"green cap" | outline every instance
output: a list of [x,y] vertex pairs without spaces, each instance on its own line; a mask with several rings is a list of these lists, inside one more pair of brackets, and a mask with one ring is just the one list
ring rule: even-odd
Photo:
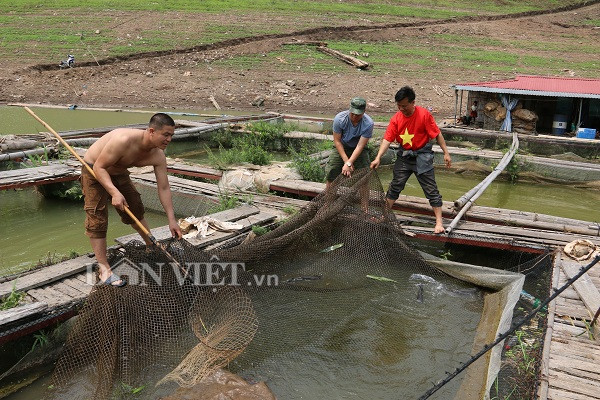
[[350,105],[350,110],[349,110],[351,113],[360,115],[364,113],[366,108],[366,103],[365,99],[358,97],[356,97],[351,100]]

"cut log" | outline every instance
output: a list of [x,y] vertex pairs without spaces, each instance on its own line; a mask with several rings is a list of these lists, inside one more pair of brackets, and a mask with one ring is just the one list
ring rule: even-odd
[[221,110],[221,108],[214,97],[215,96],[210,96],[209,99],[214,106],[217,110]]
[[341,60],[348,64],[360,69],[365,69],[370,65],[366,62],[359,59],[355,57],[350,56],[324,46],[320,46],[316,48],[319,51],[332,56]]

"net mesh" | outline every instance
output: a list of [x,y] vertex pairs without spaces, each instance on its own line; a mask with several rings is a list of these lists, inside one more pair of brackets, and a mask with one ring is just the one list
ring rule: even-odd
[[[54,396],[64,397],[75,384],[87,381],[88,397],[111,398],[122,385],[148,387],[148,398],[158,398],[171,385],[192,386],[224,365],[246,378],[265,381],[283,399],[302,392],[310,398],[330,398],[346,393],[371,398],[375,389],[380,398],[413,398],[428,389],[441,372],[453,368],[483,346],[477,340],[481,335],[484,297],[496,289],[482,290],[480,286],[496,287],[485,282],[485,272],[476,271],[478,286],[450,276],[426,260],[403,232],[400,222],[385,206],[384,192],[375,171],[365,170],[336,180],[329,191],[321,194],[276,229],[240,244],[206,250],[182,241],[163,241],[164,251],[133,241],[109,255],[112,269],[130,282],[124,288],[97,286],[88,297],[53,375]],[[444,387],[435,398],[454,398],[467,385],[458,378]],[[503,299],[492,320],[502,320],[514,304]],[[507,272],[503,280],[519,275]],[[496,321],[491,338],[500,329]]]

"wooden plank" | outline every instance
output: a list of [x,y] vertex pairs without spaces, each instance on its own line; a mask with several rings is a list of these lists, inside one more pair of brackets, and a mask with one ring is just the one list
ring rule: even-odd
[[[595,276],[591,276],[588,272],[588,276],[596,288],[600,287],[600,278]],[[561,274],[561,278],[560,280],[559,287],[563,285],[568,281],[567,277],[563,274]],[[574,287],[569,288],[574,291],[577,297],[577,298],[581,299],[581,298],[577,292],[576,292]],[[593,267],[591,271],[595,270],[594,269]]]
[[[599,309],[600,311],[600,293],[595,285],[587,273],[584,274],[572,284],[574,288],[581,298],[586,308],[590,315],[589,317],[590,321]],[[567,277],[571,279],[578,274],[584,265],[574,260],[569,259],[563,256],[561,260],[561,267]],[[594,330],[594,336],[600,341],[600,324],[595,324],[593,328]]]
[[581,360],[575,360],[567,356],[559,354],[552,354],[551,359],[557,362],[553,363],[553,370],[560,371],[584,378],[600,382],[600,371],[597,363]]
[[42,291],[47,300],[49,307],[66,304],[72,301],[73,299],[72,297],[53,288],[49,286],[47,286],[36,290]]
[[11,293],[13,289],[14,284],[17,291],[25,291],[45,285],[62,279],[69,276],[86,270],[91,264],[88,255],[84,255],[76,258],[45,267],[28,275],[6,282],[0,284],[0,297],[4,297]]
[[563,322],[563,320],[557,319],[556,322],[555,331],[556,337],[564,336],[567,337],[578,337],[585,333],[585,327],[583,324],[579,325],[575,325],[569,322]]
[[[556,300],[552,300],[548,305],[547,326],[544,338],[540,366],[540,371],[538,393],[539,400],[547,400],[549,397],[549,381],[550,355],[552,347],[552,340],[553,334],[557,328],[557,323],[555,318]],[[553,257],[551,287],[556,287],[559,279],[560,271],[559,262],[557,257]]]
[[53,283],[51,287],[56,290],[60,292],[65,294],[74,299],[79,299],[85,297],[86,295],[80,291],[71,287],[72,286],[68,285],[63,281],[59,282],[57,282]]
[[34,302],[36,303],[27,304],[10,309],[6,310],[0,311],[0,325],[15,321],[41,312],[48,308],[48,304],[44,302]]
[[67,278],[62,281],[65,285],[67,285],[76,290],[84,296],[90,295],[89,294],[93,286],[83,282],[78,279],[74,278]]
[[562,354],[560,353],[569,354],[570,358],[575,358],[584,361],[589,361],[600,362],[600,350],[594,345],[585,346],[582,342],[574,344],[573,341],[567,340],[562,340],[559,338],[553,338],[551,346],[551,354],[555,353]]
[[48,304],[49,306],[52,301],[46,294],[46,292],[40,289],[31,289],[26,293],[30,296],[36,301],[40,302],[44,302]]
[[202,166],[194,165],[190,165],[177,162],[170,162],[167,166],[167,172],[176,174],[180,174],[188,176],[204,178],[209,179],[219,180],[222,175],[222,171]]
[[298,139],[311,139],[320,140],[333,141],[333,135],[330,135],[319,133],[300,131],[291,131],[284,133],[283,137],[287,138]]
[[589,399],[600,399],[600,383],[587,380],[557,371],[550,371],[551,385],[557,388],[588,396]]
[[[577,280],[573,284],[575,290],[580,296],[588,310],[594,315],[600,307],[600,293],[597,288],[591,280],[587,273],[585,273]],[[561,267],[569,279],[571,279],[579,273],[580,269],[585,265],[573,260],[563,258],[561,261]]]
[[97,273],[94,271],[87,271],[87,272],[73,276],[73,280],[74,279],[78,280],[91,289],[97,282]]
[[576,347],[575,354],[581,349],[584,353],[588,352],[590,356],[600,355],[600,348],[596,342],[590,338],[589,333],[585,325],[556,324],[560,325],[555,331],[554,341],[558,343],[557,347],[562,346],[559,344],[568,344]]
[[590,400],[590,396],[579,394],[581,393],[575,393],[571,391],[554,388],[548,388],[548,395],[547,399],[550,400]]
[[557,304],[556,313],[559,316],[568,316],[572,318],[591,320],[591,318],[583,306],[579,308],[571,306],[561,305]]
[[[566,233],[566,235],[557,237],[560,241],[554,244],[565,244],[566,236],[570,242],[574,238],[567,234],[570,232],[576,232],[600,246],[600,241],[597,235],[598,230],[597,223],[528,212],[480,206],[473,206],[468,212],[466,218],[471,222],[481,222],[503,226],[509,223],[516,228],[528,227],[539,230],[532,232],[539,232],[542,227],[554,227],[554,230],[547,229],[549,233]],[[315,196],[325,190],[325,184],[315,183],[309,183],[299,180],[279,180],[272,183],[270,190],[287,192],[311,196]],[[393,206],[395,210],[427,215],[432,215],[431,208],[425,198],[401,195]],[[451,202],[443,201],[442,209],[444,217],[453,217],[456,213]]]

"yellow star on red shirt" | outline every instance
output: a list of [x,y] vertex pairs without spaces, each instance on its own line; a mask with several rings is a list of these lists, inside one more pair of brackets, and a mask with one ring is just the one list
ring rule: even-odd
[[409,134],[408,129],[406,128],[404,133],[403,134],[399,136],[402,140],[402,146],[406,145],[404,144],[409,144],[412,148],[412,138],[416,135],[412,134]]

